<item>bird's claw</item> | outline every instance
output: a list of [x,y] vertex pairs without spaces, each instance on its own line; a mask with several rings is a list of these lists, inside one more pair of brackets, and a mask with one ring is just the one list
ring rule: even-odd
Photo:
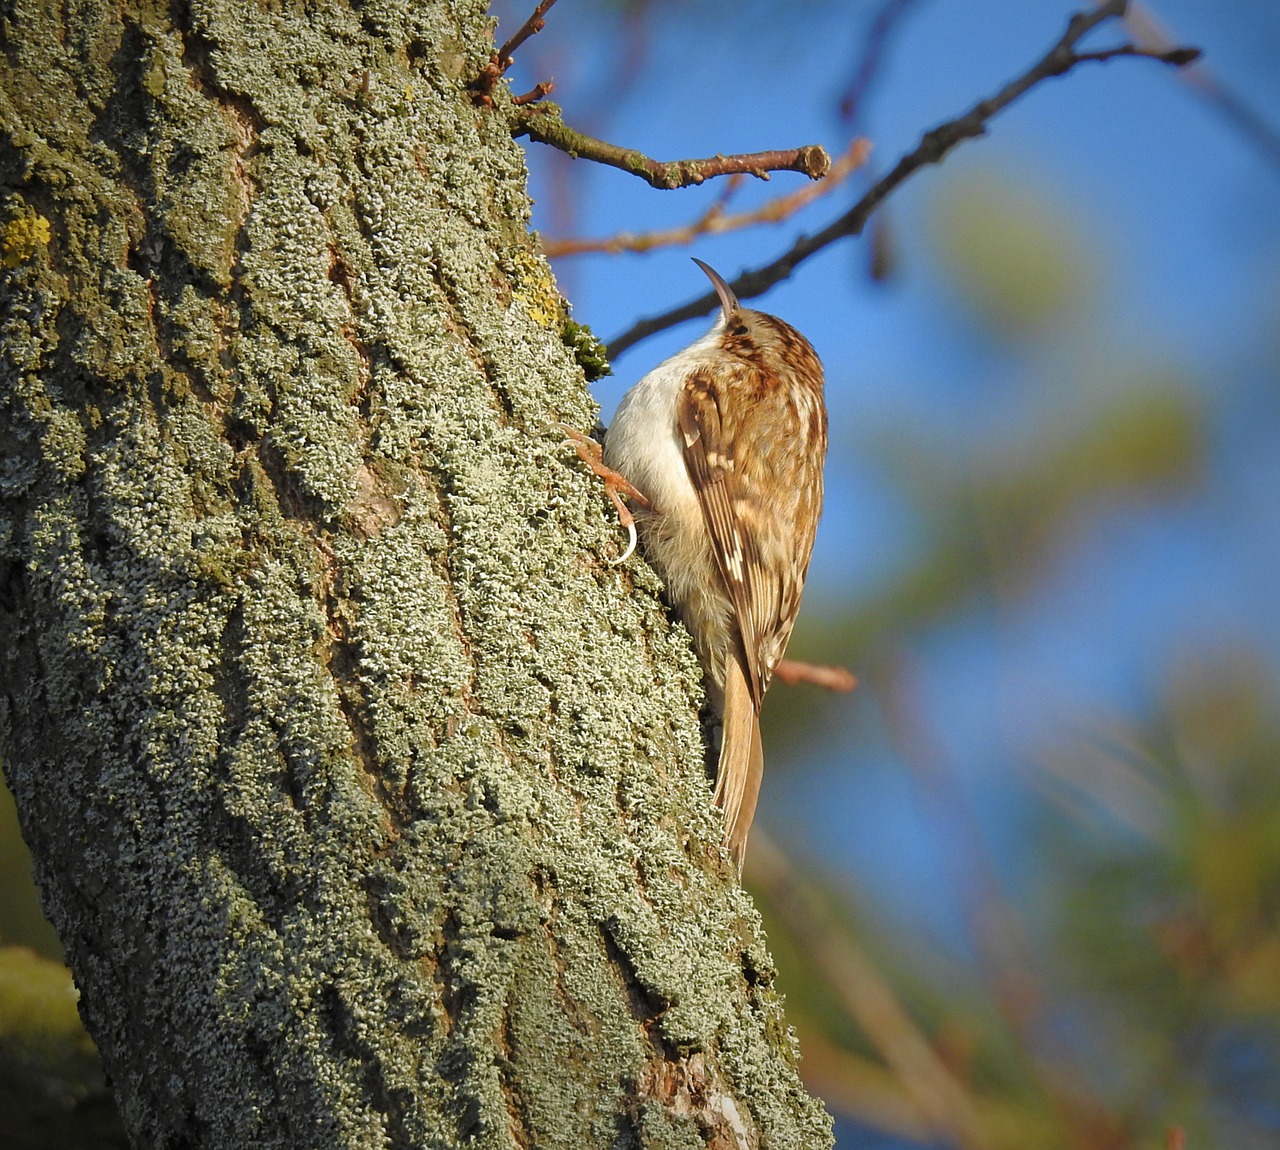
[[637,549],[638,535],[634,516],[623,500],[624,495],[646,507],[650,506],[649,500],[622,475],[603,462],[603,449],[600,443],[586,434],[566,425],[556,424],[556,429],[565,433],[568,438],[562,443],[563,447],[573,447],[581,460],[603,481],[606,493],[617,510],[620,523],[628,532],[628,546],[622,554],[614,559],[605,561],[610,565],[617,565],[626,561]]
[[629,542],[627,548],[621,555],[614,559],[606,561],[609,566],[618,565],[624,562],[635,552],[637,545],[637,530],[633,518],[628,511],[627,516],[629,521],[624,524],[628,532]]

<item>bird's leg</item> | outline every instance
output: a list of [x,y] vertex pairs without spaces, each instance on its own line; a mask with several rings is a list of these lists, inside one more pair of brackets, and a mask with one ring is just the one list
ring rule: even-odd
[[560,425],[559,429],[568,437],[566,443],[574,447],[579,457],[603,482],[607,494],[617,510],[620,523],[628,532],[629,544],[623,554],[609,563],[614,564],[621,563],[633,553],[637,544],[637,533],[633,514],[623,501],[624,496],[647,508],[652,506],[650,501],[620,473],[603,463],[603,448],[599,442],[574,428]]

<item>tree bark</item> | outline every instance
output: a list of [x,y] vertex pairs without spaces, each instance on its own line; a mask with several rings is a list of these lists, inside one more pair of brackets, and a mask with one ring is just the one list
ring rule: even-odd
[[510,95],[477,108],[465,88],[494,48],[482,3],[417,0],[272,5],[234,1],[16,3],[0,14],[0,330],[0,746],[49,914],[58,929],[131,1139],[143,1147],[825,1147],[830,1122],[800,1085],[758,920],[719,849],[696,713],[700,676],[683,632],[670,626],[651,572],[600,562],[617,540],[595,483],[560,446],[557,420],[587,427],[595,411],[564,337],[560,301],[545,265],[531,254],[523,156],[510,137]]

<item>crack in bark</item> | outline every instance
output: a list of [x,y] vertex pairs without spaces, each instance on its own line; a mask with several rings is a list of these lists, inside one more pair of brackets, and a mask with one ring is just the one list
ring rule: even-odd
[[660,1019],[670,1005],[640,978],[631,957],[617,936],[617,921],[611,917],[598,925],[608,959],[622,984],[631,1013],[655,1054],[658,1062],[678,1060],[680,1053],[667,1039],[661,1030]]
[[388,1081],[382,1057],[361,1035],[358,1021],[353,1006],[335,986],[327,986],[321,993],[318,1014],[336,1051],[356,1063],[360,1068],[366,1099],[375,1111],[386,1119],[387,1150],[413,1150],[417,1144],[410,1130],[410,1113],[411,1108]]
[[245,138],[253,147],[253,152],[243,157],[248,160],[256,151],[256,141],[268,122],[249,96],[235,92],[219,79],[212,59],[217,45],[195,27],[191,4],[186,0],[175,0],[170,6],[170,18],[182,41],[182,59],[190,71],[197,89],[207,97],[231,110],[243,127]]
[[506,1104],[510,1135],[517,1150],[534,1150],[536,1143],[528,1111],[528,1104],[523,1094],[515,1069],[518,1063],[515,1049],[514,1030],[509,1000],[504,1006],[495,1044],[499,1071],[502,1082],[502,1095]]
[[485,380],[495,403],[495,410],[500,414],[502,425],[512,425],[516,420],[514,406],[507,392],[498,382],[495,366],[474,329],[465,321],[465,291],[437,260],[431,266],[432,276],[441,292],[442,311],[450,332],[461,347],[465,349],[478,371]]

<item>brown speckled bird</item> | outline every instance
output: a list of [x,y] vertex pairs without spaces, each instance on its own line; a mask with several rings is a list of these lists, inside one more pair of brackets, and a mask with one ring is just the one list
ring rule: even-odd
[[624,397],[604,440],[603,463],[626,481],[637,504],[635,522],[646,556],[664,579],[670,599],[694,638],[724,730],[713,801],[724,810],[726,845],[740,868],[764,770],[759,719],[764,694],[787,646],[797,615],[821,509],[827,434],[822,365],[808,341],[790,325],[773,316],[742,307],[724,280],[710,266],[695,260],[715,285],[723,310],[707,334],[645,375]]

